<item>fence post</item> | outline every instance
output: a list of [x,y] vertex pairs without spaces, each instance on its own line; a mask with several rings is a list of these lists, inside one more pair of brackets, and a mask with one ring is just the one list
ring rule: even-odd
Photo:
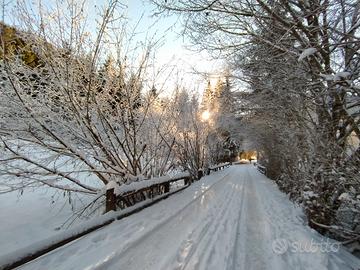
[[114,211],[116,210],[116,196],[114,192],[114,191],[113,187],[112,189],[108,189],[106,192],[106,207],[105,212]]
[[197,177],[199,181],[203,176],[204,174],[202,169],[201,169],[199,171],[198,169],[198,174]]
[[168,193],[170,190],[170,183],[164,183],[164,193]]

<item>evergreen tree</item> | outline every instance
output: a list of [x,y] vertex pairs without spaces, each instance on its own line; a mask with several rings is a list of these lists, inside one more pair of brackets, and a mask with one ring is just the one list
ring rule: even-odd
[[225,161],[231,161],[236,158],[238,150],[238,145],[235,139],[236,135],[234,128],[235,116],[233,112],[234,106],[234,99],[228,74],[225,78],[219,78],[214,89],[211,102],[212,126],[212,130],[210,136],[210,140],[213,145],[211,150],[215,163]]
[[208,81],[207,86],[204,91],[200,108],[201,108],[201,111],[212,111],[213,107],[214,93],[211,87],[211,85],[210,81]]

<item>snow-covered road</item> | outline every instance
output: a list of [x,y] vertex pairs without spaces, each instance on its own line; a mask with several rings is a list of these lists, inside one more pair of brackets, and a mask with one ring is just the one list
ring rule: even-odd
[[251,165],[237,165],[203,178],[185,190],[139,213],[114,223],[44,256],[24,266],[20,269],[121,269],[131,270],[152,269],[156,270],[183,269],[244,269],[248,270],[273,269],[360,269],[360,261],[342,249],[338,249],[338,245],[321,236],[305,225],[301,210],[290,203],[286,196],[277,189],[273,182],[261,174]]

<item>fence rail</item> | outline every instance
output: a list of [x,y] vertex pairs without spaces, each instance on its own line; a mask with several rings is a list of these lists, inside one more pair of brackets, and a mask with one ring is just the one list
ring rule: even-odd
[[259,164],[257,164],[257,169],[262,173],[265,175],[266,175],[266,167]]
[[[188,186],[191,182],[191,178],[190,174],[184,174],[180,176],[176,176],[171,178],[166,181],[163,181],[159,183],[154,183],[143,187],[139,189],[130,190],[123,193],[117,195],[115,194],[116,199],[115,204],[122,209],[132,206],[139,202],[143,201],[147,199],[151,199],[157,196],[170,192],[170,187],[172,183],[183,181],[183,186]],[[144,180],[147,181],[152,181],[150,180]]]
[[147,199],[151,199],[157,196],[170,192],[171,184],[176,182],[183,181],[183,186],[189,186],[193,180],[198,180],[206,174],[207,175],[214,171],[221,170],[231,165],[229,163],[222,163],[208,168],[199,170],[197,175],[197,179],[193,179],[190,173],[183,173],[170,177],[161,177],[155,180],[151,179],[138,182],[131,183],[130,185],[123,185],[117,192],[116,187],[108,188],[106,195],[106,212],[114,210],[118,208],[123,209],[134,205],[138,203]]

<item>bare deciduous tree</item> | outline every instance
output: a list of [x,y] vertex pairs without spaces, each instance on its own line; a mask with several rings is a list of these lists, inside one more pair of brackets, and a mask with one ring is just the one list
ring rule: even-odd
[[[1,75],[2,83],[0,118],[1,131],[0,135],[2,154],[0,159],[2,180],[1,193],[22,189],[27,186],[44,185],[71,193],[76,192],[93,195],[96,200],[104,195],[104,188],[111,180],[121,184],[153,176],[165,174],[171,167],[173,156],[171,147],[167,147],[163,137],[159,136],[159,129],[164,135],[170,132],[164,115],[156,108],[157,94],[150,94],[156,83],[157,77],[151,62],[153,42],[140,47],[131,45],[132,33],[128,34],[126,30],[126,20],[121,14],[124,6],[118,1],[109,1],[100,12],[99,21],[95,33],[86,32],[86,6],[85,1],[54,2],[49,9],[39,5],[39,10],[34,14],[34,6],[28,6],[26,1],[19,1],[17,8],[17,24],[14,38],[18,39],[20,45],[15,47],[13,51],[7,50],[12,43],[2,39]],[[30,51],[36,57],[38,65],[29,65],[23,56]],[[156,76],[149,77],[149,71]],[[7,26],[3,25],[2,34]],[[107,54],[111,56],[105,61]]]

